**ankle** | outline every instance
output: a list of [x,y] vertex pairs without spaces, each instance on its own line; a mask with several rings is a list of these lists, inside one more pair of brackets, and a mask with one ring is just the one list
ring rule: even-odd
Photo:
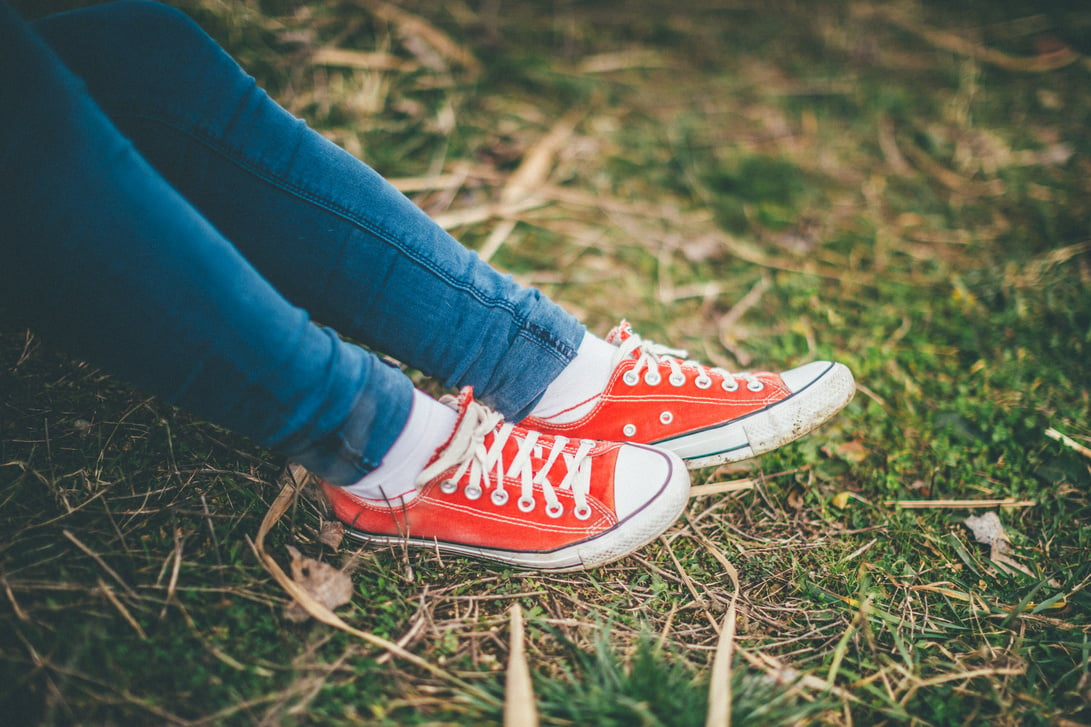
[[531,416],[552,421],[569,421],[580,417],[591,407],[606,388],[614,368],[617,347],[587,332],[581,342],[576,356],[549,385],[542,397],[532,410]]
[[383,459],[382,463],[354,484],[344,487],[348,492],[366,499],[383,501],[414,496],[417,479],[428,463],[448,440],[453,432],[457,415],[455,411],[415,389],[412,408],[408,419],[402,431]]

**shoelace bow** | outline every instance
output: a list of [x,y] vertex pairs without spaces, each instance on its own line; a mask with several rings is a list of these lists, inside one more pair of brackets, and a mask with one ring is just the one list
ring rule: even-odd
[[[589,454],[596,444],[593,440],[581,440],[575,452],[564,451],[571,440],[561,436],[545,437],[537,432],[522,430],[515,435],[515,425],[503,421],[502,415],[474,401],[469,401],[460,423],[448,444],[418,478],[418,486],[428,482],[452,467],[458,467],[440,483],[440,490],[448,494],[455,492],[464,475],[468,475],[463,494],[474,501],[491,488],[490,498],[495,505],[502,506],[508,502],[510,496],[505,488],[505,477],[518,478],[521,493],[516,505],[527,514],[535,508],[534,489],[536,485],[541,488],[546,501],[546,514],[553,518],[560,517],[565,509],[556,494],[557,490],[571,490],[575,504],[574,515],[580,519],[587,519],[592,514],[587,499],[590,489],[591,465]],[[555,486],[549,481],[549,474],[558,460],[563,460],[568,470],[562,480]],[[503,457],[506,443],[514,436],[518,444],[516,454],[506,466]],[[545,462],[534,472],[535,457],[540,459],[546,446],[549,450]],[[494,435],[487,447],[485,441],[490,432]]]
[[714,374],[722,378],[722,387],[728,391],[733,391],[739,387],[735,377],[745,380],[750,391],[760,391],[765,385],[751,373],[734,374],[720,367],[708,366],[696,361],[688,360],[688,354],[686,350],[672,348],[643,339],[635,333],[630,333],[629,337],[621,342],[613,363],[615,369],[618,364],[631,358],[636,358],[636,364],[624,375],[623,380],[630,385],[636,385],[643,371],[645,383],[653,386],[660,383],[659,364],[666,363],[671,371],[668,380],[673,386],[683,386],[686,381],[686,369],[696,374],[695,384],[700,388],[708,388],[714,382],[709,374]]

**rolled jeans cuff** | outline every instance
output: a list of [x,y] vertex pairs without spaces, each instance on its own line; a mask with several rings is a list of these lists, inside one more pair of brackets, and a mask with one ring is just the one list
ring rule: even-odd
[[373,367],[368,377],[368,388],[359,390],[347,416],[340,426],[325,436],[313,441],[298,432],[295,439],[281,443],[276,449],[331,484],[345,486],[353,484],[379,465],[406,425],[412,406],[414,388],[410,380],[399,370],[373,357],[368,358]]
[[518,332],[490,379],[487,390],[482,393],[482,398],[513,422],[518,422],[527,416],[542,397],[547,387],[575,357],[585,332],[584,326],[552,304],[544,307],[546,319],[539,323],[526,323]]

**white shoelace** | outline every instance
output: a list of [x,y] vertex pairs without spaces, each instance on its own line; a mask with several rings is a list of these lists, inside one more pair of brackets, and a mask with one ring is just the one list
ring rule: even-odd
[[[519,441],[515,457],[508,464],[503,461],[504,448],[516,428],[498,413],[474,401],[469,401],[449,444],[440,453],[436,460],[424,469],[416,481],[419,487],[452,467],[458,468],[440,484],[441,491],[450,494],[456,491],[463,476],[469,474],[463,492],[469,500],[476,500],[489,490],[492,502],[499,507],[505,505],[510,497],[505,487],[505,477],[518,478],[521,494],[516,504],[523,513],[530,513],[535,507],[534,488],[539,485],[546,501],[545,513],[552,518],[563,516],[564,508],[556,493],[561,490],[571,490],[575,504],[574,515],[584,521],[592,515],[587,499],[590,490],[591,462],[589,454],[596,444],[593,440],[582,440],[574,453],[564,451],[571,440],[561,436],[549,438],[531,430],[515,437]],[[549,481],[549,474],[557,461],[562,459],[568,470],[556,487]],[[535,472],[532,457],[540,458],[545,455],[545,463]],[[494,432],[491,444],[486,446],[485,437]]]
[[755,392],[763,390],[764,384],[751,373],[734,374],[719,367],[709,366],[688,359],[688,351],[676,349],[642,339],[639,335],[631,333],[628,338],[621,342],[614,361],[614,367],[636,355],[636,364],[622,377],[626,384],[635,385],[643,372],[645,383],[652,386],[658,385],[662,378],[659,372],[659,363],[666,363],[670,370],[668,382],[675,386],[685,385],[687,372],[695,374],[695,385],[703,389],[708,388],[714,383],[710,373],[721,377],[721,386],[726,391],[736,391],[739,385],[736,378],[740,378],[747,382],[748,389]]

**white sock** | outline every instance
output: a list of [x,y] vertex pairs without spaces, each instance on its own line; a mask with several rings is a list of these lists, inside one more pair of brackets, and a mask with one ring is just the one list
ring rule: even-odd
[[379,466],[355,483],[344,488],[353,494],[372,500],[392,500],[413,493],[416,488],[416,479],[436,452],[452,436],[458,413],[418,390],[414,390],[414,398],[409,417],[403,429]]
[[614,358],[617,352],[617,347],[587,332],[580,345],[576,356],[547,388],[543,396],[530,415],[557,423],[573,421],[587,413],[594,405],[606,387],[614,368]]

